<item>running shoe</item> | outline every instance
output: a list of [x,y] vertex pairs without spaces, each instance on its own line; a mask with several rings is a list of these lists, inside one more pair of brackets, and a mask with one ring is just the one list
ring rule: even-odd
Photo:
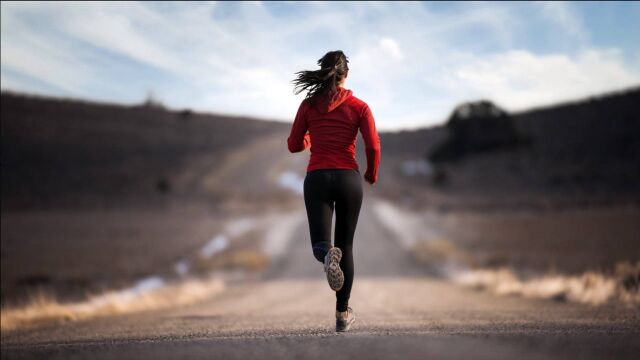
[[344,332],[348,331],[353,323],[355,322],[356,318],[354,313],[351,307],[348,307],[347,311],[341,312],[336,311],[336,332]]
[[324,261],[324,269],[329,284],[332,290],[338,291],[342,288],[344,281],[344,274],[340,267],[340,263],[342,255],[340,248],[336,247],[332,247],[325,256]]

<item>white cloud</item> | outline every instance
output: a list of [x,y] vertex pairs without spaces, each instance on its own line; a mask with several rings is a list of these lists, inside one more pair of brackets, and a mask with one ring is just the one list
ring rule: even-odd
[[393,38],[385,37],[380,40],[379,45],[382,50],[393,58],[396,59],[402,59],[403,55],[398,44]]
[[[91,66],[80,59],[81,49],[74,50],[67,41],[62,40],[54,42],[41,35],[28,30],[29,25],[20,19],[9,16],[3,9],[2,14],[2,47],[0,53],[2,67],[9,67],[15,71],[49,84],[67,93],[81,95],[87,79],[93,77],[95,73]],[[7,84],[3,82],[2,87],[7,89],[11,83]],[[15,78],[12,83],[20,83]]]
[[453,76],[451,86],[456,86],[462,91],[492,99],[511,110],[518,110],[533,106],[551,104],[636,85],[640,83],[640,72],[631,70],[626,67],[619,52],[615,50],[603,50],[591,49],[582,52],[573,57],[562,54],[539,55],[523,50],[515,50],[476,59],[459,67]]
[[[410,128],[442,122],[458,102],[478,97],[491,98],[511,109],[558,101],[637,84],[640,63],[628,64],[623,61],[625,48],[607,50],[590,46],[584,23],[570,4],[541,4],[544,23],[539,23],[526,7],[488,3],[455,4],[450,11],[438,11],[423,3],[279,3],[280,12],[272,10],[268,3],[34,3],[12,3],[2,2],[2,88],[31,91],[38,86],[20,79],[33,78],[47,84],[41,91],[60,95],[54,89],[78,96],[123,102],[139,101],[152,89],[169,106],[291,120],[303,95],[294,96],[290,81],[296,71],[315,68],[315,61],[328,50],[343,49],[350,58],[350,73],[347,85],[374,110],[379,129]],[[580,38],[579,51],[533,51],[521,40],[549,22],[563,29],[556,37],[566,37],[569,44]]]
[[583,22],[577,11],[573,9],[571,4],[567,2],[555,1],[538,1],[537,3],[540,7],[544,16],[560,27],[569,34],[581,41],[586,41],[587,37],[587,32],[584,27]]

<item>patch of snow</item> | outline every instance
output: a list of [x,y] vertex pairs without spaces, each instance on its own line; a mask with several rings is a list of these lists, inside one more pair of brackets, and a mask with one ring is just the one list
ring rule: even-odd
[[181,276],[184,276],[188,274],[189,270],[189,262],[186,260],[182,260],[180,261],[174,265],[174,269],[177,274]]
[[408,176],[423,175],[427,176],[431,175],[433,171],[433,167],[430,162],[423,159],[418,159],[416,160],[405,160],[401,165],[401,169],[404,175]]
[[304,194],[304,178],[292,171],[284,171],[280,176],[278,182],[281,187],[289,190],[294,192],[298,194]]
[[[165,280],[158,276],[152,276],[150,277],[144,278],[138,281],[130,290],[135,294],[137,294],[159,288],[165,285]],[[128,290],[123,290],[126,291]]]
[[200,253],[204,258],[210,258],[215,254],[225,249],[228,245],[228,238],[224,235],[217,235],[208,242],[205,246],[201,248]]

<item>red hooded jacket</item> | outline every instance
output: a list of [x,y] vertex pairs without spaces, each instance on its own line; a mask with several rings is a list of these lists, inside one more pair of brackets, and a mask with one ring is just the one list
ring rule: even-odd
[[359,172],[359,168],[356,159],[356,139],[359,128],[366,147],[367,167],[365,178],[371,183],[377,182],[377,175],[380,159],[380,142],[371,111],[366,103],[352,95],[352,91],[338,86],[337,92],[322,99],[318,99],[312,106],[309,99],[303,100],[299,108],[288,139],[288,150],[293,153],[302,151],[310,146],[311,154],[307,171],[318,169],[354,169]]

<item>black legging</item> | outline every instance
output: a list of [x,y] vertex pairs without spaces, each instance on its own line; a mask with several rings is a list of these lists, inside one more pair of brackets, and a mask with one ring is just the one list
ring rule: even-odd
[[358,171],[351,169],[320,169],[308,172],[304,181],[304,196],[309,225],[313,254],[318,261],[324,262],[324,257],[331,245],[331,234],[334,205],[336,213],[335,238],[335,246],[341,249],[342,255],[340,266],[344,274],[344,283],[342,288],[336,292],[336,311],[346,311],[353,282],[354,269],[352,249],[353,241],[363,197],[362,179]]

